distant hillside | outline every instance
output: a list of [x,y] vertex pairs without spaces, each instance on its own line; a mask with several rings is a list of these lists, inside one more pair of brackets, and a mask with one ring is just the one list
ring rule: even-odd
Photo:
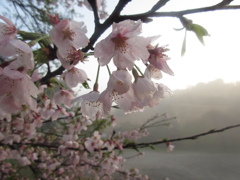
[[[188,89],[175,91],[173,96],[165,98],[159,106],[152,109],[148,109],[142,113],[129,114],[126,118],[119,110],[115,113],[118,118],[120,125],[118,128],[123,129],[129,129],[138,126],[150,118],[157,114],[167,113],[171,117],[177,116],[177,120],[172,121],[172,127],[170,128],[165,127],[153,128],[150,129],[151,135],[143,141],[152,140],[150,141],[165,138],[172,138],[188,136],[214,129],[221,128],[230,125],[240,123],[240,82],[233,84],[226,84],[221,80],[219,79],[208,83],[200,83]],[[240,127],[226,132],[216,134],[201,138],[197,140],[180,142],[176,143],[179,150],[193,150],[222,151],[227,152],[229,151],[240,152]]]

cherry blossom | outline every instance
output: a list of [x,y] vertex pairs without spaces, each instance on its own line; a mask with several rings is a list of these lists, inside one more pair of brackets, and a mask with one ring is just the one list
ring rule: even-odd
[[36,98],[38,93],[39,93],[37,88],[31,80],[31,79],[28,75],[23,73],[23,74],[17,72],[12,74],[10,73],[15,71],[11,71],[4,69],[0,75],[0,80],[1,84],[4,84],[3,88],[0,89],[0,100],[1,104],[0,108],[5,111],[11,113],[13,113],[21,109],[22,106],[25,105],[29,106],[31,110],[32,109],[36,108],[36,105],[33,100],[32,97]]
[[146,106],[152,98],[153,95],[156,90],[156,88],[153,82],[147,78],[145,77],[138,77],[135,82],[134,82],[132,86],[136,97],[140,102],[143,106]]
[[167,147],[167,151],[169,152],[173,151],[174,147],[175,148],[174,144],[173,146],[171,142],[168,142],[166,143]]
[[121,95],[127,92],[129,89],[131,85],[131,81],[132,77],[131,76],[128,72],[127,70],[117,70],[112,73],[109,79],[108,84],[106,90],[105,90],[101,93],[99,97],[99,101],[103,104],[103,110],[104,114],[109,114],[109,113],[111,109],[112,101],[116,101],[117,99],[122,98]]
[[116,98],[115,101],[119,106],[125,113],[129,113],[143,111],[144,107],[140,102],[135,96],[134,89],[133,91],[132,84],[129,89],[126,93],[121,95],[120,98]]
[[78,49],[87,45],[89,41],[85,34],[87,31],[86,27],[85,27],[83,22],[78,22],[70,20],[65,19],[58,22],[58,23],[54,25],[53,29],[49,32],[51,39],[53,42],[58,48],[59,54],[64,58],[68,56],[69,51],[73,48]]
[[[56,120],[60,117],[69,116],[68,112],[63,108],[59,106],[57,106],[57,108],[51,116],[53,122],[54,121]],[[69,101],[68,98],[67,101]]]
[[112,174],[117,170],[119,170],[121,166],[124,161],[123,157],[119,156],[115,156],[114,153],[114,151],[113,151],[110,156],[112,158],[108,158],[104,160],[101,164],[102,170],[103,168],[104,173],[111,175]]
[[77,86],[80,82],[81,83],[85,82],[88,78],[86,72],[84,70],[76,68],[77,67],[75,67],[71,68],[72,69],[66,71],[66,72],[62,74],[62,76],[68,87],[72,88]]
[[70,69],[76,65],[81,61],[82,62],[84,61],[83,54],[81,51],[82,50],[78,50],[73,47],[72,47],[67,50],[66,49],[66,54],[63,58],[62,56],[59,52],[58,50],[57,52],[57,56],[61,62],[63,67],[69,70]]
[[132,78],[130,74],[129,74],[127,70],[119,70],[112,72],[112,73],[108,82],[108,84],[107,89],[115,91],[120,95],[126,93],[128,91],[131,84],[131,80]]
[[153,64],[149,64],[146,69],[144,73],[144,76],[150,79],[152,78],[158,80],[162,78],[162,74],[160,70],[152,65]]
[[99,100],[99,95],[100,95],[98,91],[93,91],[89,93],[76,98],[72,101],[73,103],[78,102],[80,101],[81,105],[81,109],[82,115],[90,119],[96,119],[97,115],[100,115],[100,118],[103,114],[102,104]]
[[39,114],[40,113],[43,118],[48,119],[53,116],[53,115],[55,112],[57,108],[57,106],[55,102],[55,101],[48,99],[46,99],[43,104],[44,105],[42,109],[41,107]]
[[148,104],[150,108],[151,107],[158,105],[160,102],[165,96],[165,95],[167,91],[170,95],[171,94],[171,90],[169,88],[162,84],[157,84],[156,82],[155,87],[157,88]]
[[136,60],[140,60],[140,59],[144,60],[148,59],[149,55],[149,53],[147,49],[147,45],[149,44],[149,40],[146,39],[140,36],[138,36],[141,32],[142,23],[139,21],[135,22],[130,20],[126,20],[119,23],[114,23],[112,26],[112,33],[105,39],[96,44],[94,55],[97,58],[99,58],[99,63],[102,67],[103,66],[109,63],[112,58],[115,65],[120,69],[124,69],[128,68],[130,71],[133,67],[135,59]]
[[16,38],[17,30],[15,26],[12,22],[12,21],[3,16],[0,15],[0,19],[2,19],[5,23],[0,22],[0,47],[3,47],[3,43],[4,44],[9,41]]
[[88,137],[84,144],[86,149],[91,152],[94,152],[94,150],[98,150],[101,149],[104,143],[101,139],[101,133],[100,135],[98,131],[95,131],[93,135],[93,137],[89,138]]
[[158,47],[158,45],[157,45],[153,48],[149,49],[150,55],[149,59],[148,60],[150,63],[151,64],[155,67],[164,72],[170,75],[174,75],[173,71],[170,69],[166,61],[169,60],[169,57],[164,53],[169,50],[165,47]]
[[112,99],[116,96],[118,96],[118,93],[117,93],[112,90],[107,89],[103,91],[99,96],[98,100],[102,105],[103,114],[109,114],[109,113],[111,109],[112,103]]
[[7,58],[11,57],[11,59],[9,59],[14,61],[10,63],[10,69],[16,69],[24,67],[28,70],[33,68],[33,54],[31,48],[24,42],[20,40],[17,40],[16,37],[17,32],[16,28],[10,20],[0,15],[0,19],[4,20],[7,24],[1,23],[0,24],[0,55],[5,58]]
[[73,96],[72,92],[71,92],[68,90],[60,90],[60,91],[56,93],[54,97],[55,103],[59,105],[63,104],[67,107],[71,107],[71,102],[73,98]]
[[17,69],[24,68],[27,70],[33,69],[34,65],[33,58],[33,54],[31,48],[25,43],[19,40],[10,40],[0,51],[0,55],[4,56],[2,57],[7,57],[11,56],[11,60],[14,60],[9,64],[9,68],[12,69]]

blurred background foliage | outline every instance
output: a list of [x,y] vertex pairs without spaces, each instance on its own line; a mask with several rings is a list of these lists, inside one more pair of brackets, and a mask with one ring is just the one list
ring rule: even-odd
[[6,17],[12,20],[15,25],[19,29],[32,32],[41,33],[46,33],[50,30],[51,25],[49,21],[48,14],[54,14],[58,13],[61,18],[67,18],[72,19],[75,17],[82,17],[82,14],[75,9],[82,6],[83,0],[27,0],[2,0],[1,2],[2,6],[1,10],[1,14]]

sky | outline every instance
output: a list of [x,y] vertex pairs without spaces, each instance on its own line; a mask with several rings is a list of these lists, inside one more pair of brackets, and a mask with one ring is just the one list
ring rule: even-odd
[[[174,30],[174,28],[181,28],[182,26],[180,22],[177,18],[154,18],[154,22],[143,25],[143,36],[162,35],[156,42],[160,45],[168,45],[170,50],[168,54],[171,59],[167,62],[174,72],[174,77],[163,73],[163,78],[158,82],[166,84],[171,89],[183,89],[197,84],[200,82],[207,82],[221,78],[226,82],[233,82],[240,81],[240,74],[239,70],[240,64],[240,56],[239,52],[240,48],[240,23],[239,19],[240,15],[240,10],[230,10],[226,11],[218,11],[201,13],[184,16],[193,21],[193,22],[202,26],[208,30],[210,36],[204,38],[205,46],[200,43],[195,34],[191,32],[187,32],[186,53],[182,58],[181,51],[185,30],[179,31]],[[213,5],[220,2],[219,0],[199,0],[172,0],[162,9],[165,11],[174,11]],[[123,9],[122,14],[131,14],[144,12],[150,9],[157,0],[140,1],[134,0]],[[112,11],[118,1],[116,0],[107,1],[108,10]],[[90,11],[85,14],[86,21],[91,23],[90,19],[92,15]],[[235,0],[233,4],[240,4],[240,0]],[[102,76],[103,81],[107,74],[106,74]],[[91,34],[91,28],[89,28],[89,34]],[[90,23],[88,27],[93,26]],[[88,65],[92,68],[94,66]]]

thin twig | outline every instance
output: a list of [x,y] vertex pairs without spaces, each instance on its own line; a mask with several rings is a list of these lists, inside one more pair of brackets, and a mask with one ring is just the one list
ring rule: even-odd
[[166,139],[158,141],[148,142],[133,144],[131,144],[131,143],[124,146],[122,147],[125,148],[140,148],[149,147],[149,146],[161,144],[169,142],[183,141],[188,140],[194,140],[200,137],[216,133],[218,133],[235,128],[240,127],[240,124],[236,124],[236,125],[229,126],[219,129],[213,129],[203,133],[191,136],[184,137],[180,138],[170,139]]

